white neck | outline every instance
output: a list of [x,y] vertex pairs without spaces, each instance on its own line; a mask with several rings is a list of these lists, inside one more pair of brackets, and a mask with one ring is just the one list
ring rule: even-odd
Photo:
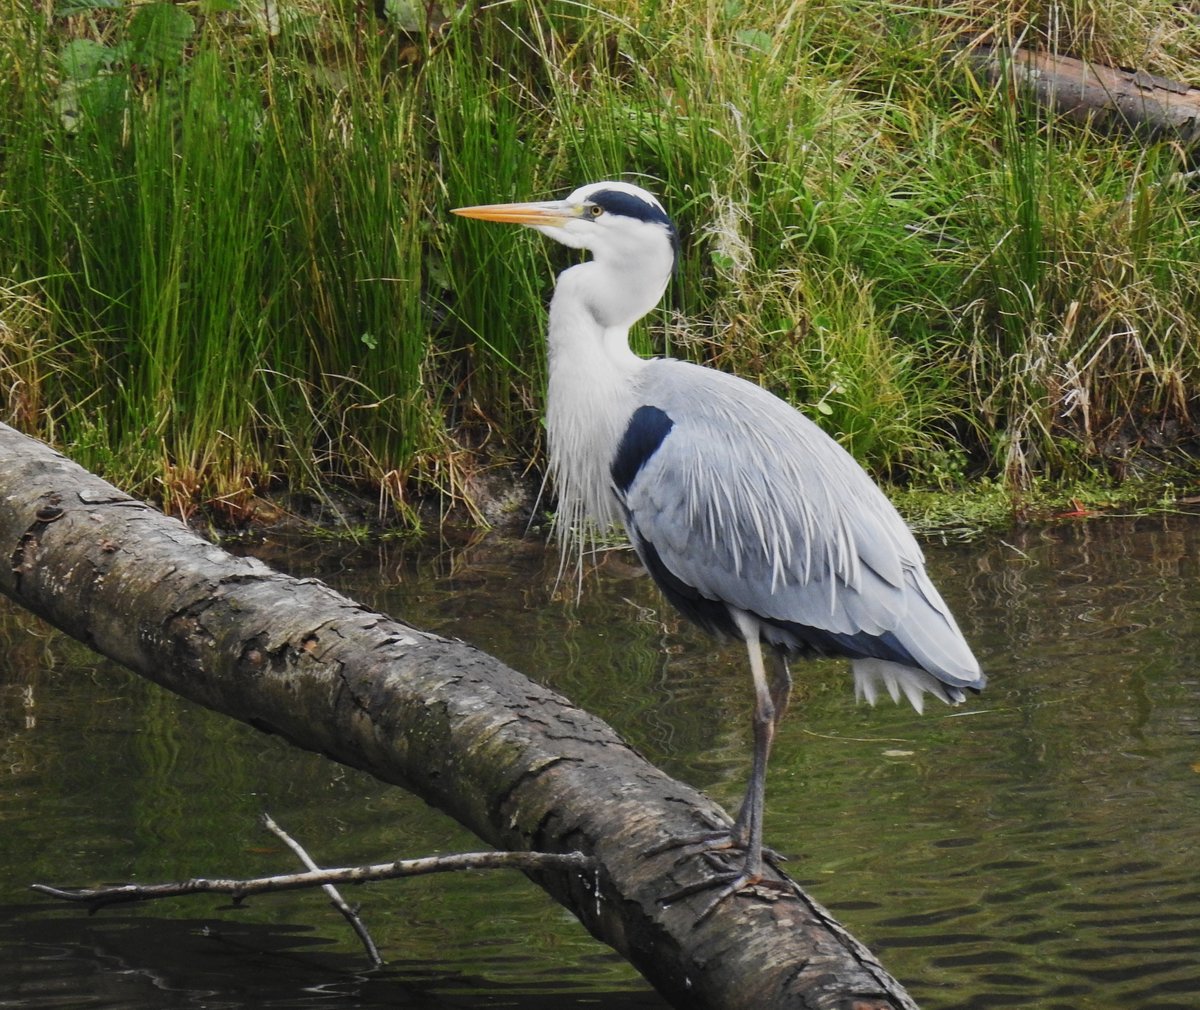
[[[582,548],[589,521],[601,532],[621,518],[611,488],[610,464],[630,416],[637,405],[637,375],[646,364],[628,346],[628,325],[649,310],[645,308],[629,318],[630,308],[612,325],[604,325],[593,308],[597,282],[608,283],[593,260],[571,268],[560,275],[550,307],[548,339],[549,360],[547,422],[550,473],[558,494],[559,505],[556,532],[564,547],[575,542]],[[645,305],[650,293],[642,291],[639,301]],[[654,303],[661,295],[662,285],[654,293]]]

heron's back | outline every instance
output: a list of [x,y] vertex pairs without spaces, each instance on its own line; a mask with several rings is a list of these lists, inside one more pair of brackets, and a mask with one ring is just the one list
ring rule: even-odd
[[636,412],[613,458],[612,475],[631,540],[657,581],[684,613],[715,631],[732,631],[729,606],[759,617],[765,639],[786,650],[874,659],[922,669],[951,686],[981,687],[983,677],[947,606],[925,573],[921,548],[892,505],[852,457],[810,420],[762,388],[734,376],[673,359],[655,359],[639,371]]

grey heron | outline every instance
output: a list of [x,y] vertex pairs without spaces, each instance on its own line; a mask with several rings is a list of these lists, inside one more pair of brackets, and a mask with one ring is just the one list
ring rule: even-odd
[[925,692],[953,705],[984,686],[986,679],[943,598],[926,575],[921,547],[887,498],[849,453],[798,410],[750,381],[683,360],[639,357],[628,345],[629,327],[657,306],[672,275],[678,244],[673,223],[655,196],[626,182],[606,181],[582,186],[563,200],[457,208],[454,214],[527,226],[567,246],[592,253],[559,275],[549,307],[547,425],[550,470],[559,498],[560,530],[621,522],[646,569],[672,605],[709,632],[745,642],[754,688],[752,772],[742,805],[732,826],[696,842],[704,849],[743,852],[745,857],[705,883],[723,886],[711,904],[763,880],[763,783],[772,742],[791,690],[788,659],[811,654],[850,657],[857,695],[873,704],[882,686],[898,702],[902,693],[919,713]]

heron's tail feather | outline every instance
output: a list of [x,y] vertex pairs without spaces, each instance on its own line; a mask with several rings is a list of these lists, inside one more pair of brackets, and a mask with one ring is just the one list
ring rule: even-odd
[[855,682],[856,698],[875,705],[881,684],[894,701],[898,703],[902,693],[919,713],[923,711],[924,694],[928,692],[947,704],[958,704],[965,700],[965,694],[961,688],[946,684],[931,674],[918,668],[884,660],[870,658],[854,660],[852,666]]

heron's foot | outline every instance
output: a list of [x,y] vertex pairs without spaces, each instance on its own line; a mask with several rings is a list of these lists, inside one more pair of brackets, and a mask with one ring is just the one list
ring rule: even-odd
[[[748,843],[747,834],[730,828],[670,839],[645,851],[645,856],[654,856],[673,851],[679,852],[676,864],[695,855],[703,855],[710,864],[719,870],[728,871],[729,867],[720,859],[723,853],[745,853]],[[787,861],[787,857],[769,848],[762,848],[762,859],[774,868],[779,870],[779,864]]]
[[[706,903],[697,916],[693,926],[697,926],[708,918],[725,900],[734,895],[757,898],[761,900],[774,901],[788,897],[796,897],[793,886],[789,882],[765,877],[759,872],[744,867],[739,870],[726,869],[712,876],[681,888],[660,900],[665,906],[713,888],[719,888],[713,897]],[[713,854],[710,864],[717,868],[720,857]]]
[[667,840],[645,851],[645,856],[655,856],[672,851],[679,851],[679,860],[698,854],[717,851],[744,850],[748,841],[731,829],[717,829],[711,831]]

